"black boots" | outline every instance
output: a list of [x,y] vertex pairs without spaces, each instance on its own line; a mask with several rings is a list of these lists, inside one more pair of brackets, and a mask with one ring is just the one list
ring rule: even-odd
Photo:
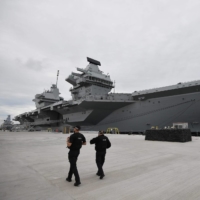
[[79,182],[79,183],[76,182],[75,184],[74,182],[74,186],[78,186],[82,183]]
[[71,182],[72,180],[68,178],[66,178],[66,181]]

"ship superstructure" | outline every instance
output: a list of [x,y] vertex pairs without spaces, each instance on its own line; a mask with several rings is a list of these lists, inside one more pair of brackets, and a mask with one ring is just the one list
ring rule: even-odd
[[176,122],[187,122],[189,127],[193,132],[200,131],[200,81],[194,81],[186,83],[179,83],[175,85],[153,89],[140,91],[136,91],[132,93],[111,93],[112,88],[114,88],[113,82],[108,74],[104,74],[99,68],[102,64],[98,61],[90,58],[86,58],[89,63],[85,68],[77,68],[77,72],[72,72],[65,80],[73,86],[69,89],[73,98],[69,101],[65,101],[59,97],[59,92],[54,92],[54,98],[49,98],[47,93],[36,96],[35,100],[37,109],[31,112],[23,114],[23,116],[30,117],[35,122],[33,123],[40,122],[43,117],[46,122],[49,116],[49,124],[52,124],[50,120],[59,120],[56,125],[61,127],[67,124],[73,125],[78,124],[82,126],[84,130],[105,130],[110,127],[117,127],[122,132],[143,132],[153,126],[157,126],[160,128],[171,125]]
[[62,115],[54,111],[51,111],[51,105],[55,104],[64,100],[63,98],[58,95],[60,94],[59,90],[55,84],[52,84],[50,90],[47,90],[40,94],[36,94],[34,99],[33,100],[35,103],[36,109],[28,112],[23,113],[17,116],[16,116],[14,120],[19,121],[23,124],[27,124],[27,126],[42,126],[40,127],[47,126],[49,127],[54,126],[59,126],[60,122],[62,122]]
[[100,71],[98,66],[102,64],[98,61],[96,61],[90,58],[87,58],[87,59],[89,63],[88,65],[85,69],[79,68],[76,70],[82,73],[78,73],[72,72],[72,73],[67,79],[66,77],[66,81],[73,85],[73,88],[70,89],[71,95],[72,93],[72,98],[74,101],[85,98],[92,95],[99,96],[103,96],[109,93],[113,87],[114,87],[109,75],[105,75],[102,71]]
[[59,105],[53,105],[52,108],[56,111],[63,115],[63,119],[65,123],[73,125],[78,124],[85,126],[92,126],[97,124],[107,116],[115,110],[130,104],[134,102],[132,99],[131,94],[117,94],[109,93],[113,87],[114,87],[109,75],[104,74],[103,72],[99,70],[100,62],[87,57],[89,64],[85,69],[77,68],[80,73],[76,73],[72,72],[72,74],[65,80],[74,86],[70,90],[72,97],[71,101],[64,102]]

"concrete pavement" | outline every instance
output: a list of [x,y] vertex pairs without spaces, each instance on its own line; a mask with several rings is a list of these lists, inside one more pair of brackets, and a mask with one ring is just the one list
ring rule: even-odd
[[95,155],[94,146],[89,144],[89,140],[97,135],[97,132],[85,132],[84,134],[87,140],[87,145],[82,147],[77,164],[82,184],[78,187],[73,187],[74,181],[70,183],[65,181],[69,168],[69,164],[67,158],[68,151],[65,140],[68,135],[60,133],[40,132],[0,132],[0,200],[47,200],[65,200],[90,200],[99,199],[108,200],[112,199],[149,200],[187,200],[200,199],[200,137],[194,137],[192,142],[183,143],[171,142],[145,141],[144,136],[136,135],[107,135],[112,143],[112,147],[107,152],[104,170],[106,175],[102,181],[96,174],[97,168],[95,162]]

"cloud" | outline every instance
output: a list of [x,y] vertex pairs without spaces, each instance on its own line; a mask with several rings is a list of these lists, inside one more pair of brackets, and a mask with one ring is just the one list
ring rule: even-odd
[[20,59],[16,59],[16,60],[19,64],[20,65],[30,69],[38,71],[43,69],[45,68],[44,64],[45,66],[45,61],[43,60],[37,60],[30,58],[25,62],[23,63]]

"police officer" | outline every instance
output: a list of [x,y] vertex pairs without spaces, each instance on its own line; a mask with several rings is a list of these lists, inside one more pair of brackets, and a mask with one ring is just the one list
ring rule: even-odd
[[71,182],[72,176],[74,173],[75,179],[74,187],[75,186],[79,186],[81,184],[79,175],[76,164],[82,145],[86,145],[86,140],[83,134],[79,133],[80,127],[81,126],[75,126],[74,129],[74,134],[67,138],[67,147],[70,149],[68,154],[68,158],[70,163],[70,167],[69,171],[68,176],[66,179],[66,181]]
[[93,138],[90,142],[90,144],[95,144],[96,156],[96,162],[98,169],[98,171],[96,175],[100,176],[100,180],[101,178],[102,180],[105,175],[103,169],[103,165],[105,160],[106,150],[106,149],[111,147],[111,144],[108,138],[105,136],[104,135],[103,131],[99,131],[98,136],[99,137]]

